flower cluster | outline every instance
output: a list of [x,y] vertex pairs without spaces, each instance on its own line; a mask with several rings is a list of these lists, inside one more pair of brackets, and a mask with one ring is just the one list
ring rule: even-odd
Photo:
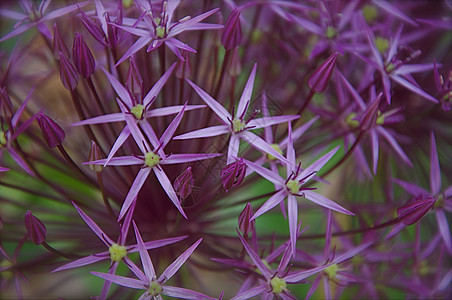
[[0,292],[3,298],[189,299],[303,299],[452,298],[452,238],[450,228],[452,205],[452,142],[452,62],[450,38],[452,8],[448,2],[365,0],[339,1],[243,0],[99,0],[39,1],[0,1]]

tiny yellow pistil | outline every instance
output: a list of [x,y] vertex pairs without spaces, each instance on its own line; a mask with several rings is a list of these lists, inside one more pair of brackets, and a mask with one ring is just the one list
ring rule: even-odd
[[378,16],[378,12],[376,7],[371,5],[365,5],[364,7],[363,5],[362,12],[364,17],[367,23],[372,23]]
[[141,104],[138,104],[136,105],[130,109],[130,112],[133,114],[136,119],[141,120],[144,115],[144,112],[145,106]]
[[443,194],[439,194],[437,199],[433,206],[436,209],[440,209],[444,208],[445,203],[444,199],[444,195]]
[[347,116],[345,121],[350,127],[354,128],[359,126],[359,121],[355,119],[357,115],[354,111]]
[[378,35],[375,39],[375,44],[379,52],[383,54],[389,47],[389,43],[388,39],[382,37],[378,37]]
[[123,7],[125,8],[129,8],[131,5],[132,7],[132,5],[134,1],[132,0],[122,0]]
[[326,34],[325,32],[327,38],[330,39],[336,36],[337,32],[333,27],[329,26],[328,26],[326,30]]
[[421,260],[418,266],[419,275],[424,276],[428,275],[428,272],[429,274],[431,269],[428,262],[424,260]]
[[328,276],[330,279],[334,279],[336,276],[339,269],[338,265],[336,264],[334,264],[324,269],[324,271]]
[[285,280],[283,278],[275,277],[271,279],[270,282],[272,288],[272,292],[276,294],[279,294],[285,290],[286,290],[287,285]]
[[148,293],[152,296],[156,296],[160,295],[163,289],[161,284],[155,280],[154,280],[149,283]]
[[6,146],[7,143],[6,138],[6,133],[2,131],[0,131],[0,147]]
[[245,122],[238,118],[234,118],[232,122],[233,131],[236,133],[238,133],[244,130],[245,126],[246,126]]
[[145,154],[145,165],[151,168],[159,164],[160,160],[160,156],[151,151]]
[[127,254],[127,252],[126,247],[119,245],[115,243],[111,246],[109,248],[110,257],[112,261],[116,262],[120,262]]
[[286,185],[287,188],[291,194],[298,194],[300,189],[300,185],[298,181],[296,180],[289,180]]
[[378,124],[376,125],[383,125],[385,120],[385,115],[383,114],[379,114],[377,117],[376,123]]
[[390,73],[395,69],[395,65],[391,63],[390,62],[387,66],[386,64],[386,68],[385,66],[386,73]]
[[[6,279],[10,279],[14,277],[13,272],[8,269],[4,270],[5,271],[0,272],[1,277],[5,278]],[[13,266],[13,263],[7,260],[4,260],[0,262],[0,268],[11,267]]]
[[166,34],[166,32],[165,28],[159,25],[159,26],[155,28],[155,33],[158,38],[164,38]]
[[[282,150],[278,144],[271,144],[270,146],[274,149],[279,153],[282,155],[283,154]],[[267,153],[267,158],[272,161],[276,159],[277,158],[272,155],[268,154]]]

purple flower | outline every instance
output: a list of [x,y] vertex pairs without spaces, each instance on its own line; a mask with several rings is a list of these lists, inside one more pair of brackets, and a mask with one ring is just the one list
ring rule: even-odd
[[219,9],[214,9],[192,18],[187,16],[176,22],[172,21],[175,10],[180,2],[176,0],[161,1],[160,15],[149,2],[141,0],[135,2],[138,9],[142,14],[138,20],[134,19],[130,20],[129,23],[124,22],[125,26],[117,26],[122,29],[140,37],[126,52],[123,56],[116,64],[117,66],[146,45],[150,43],[147,49],[148,52],[159,47],[164,44],[181,60],[185,60],[179,50],[184,50],[190,52],[196,52],[194,49],[174,37],[184,31],[193,30],[198,30],[221,29],[224,25],[200,23],[203,20],[218,11]]
[[106,273],[92,272],[91,273],[106,280],[123,286],[135,289],[142,289],[146,291],[139,299],[162,299],[162,295],[183,299],[215,299],[203,294],[183,288],[166,285],[165,283],[172,278],[194,251],[203,239],[200,239],[179,256],[171,265],[166,268],[158,278],[155,272],[154,266],[136,225],[134,224],[134,228],[141,260],[143,267],[143,271],[142,271],[132,263],[130,268],[139,279],[130,278]]
[[266,117],[254,119],[254,114],[249,120],[245,121],[246,112],[249,107],[256,73],[257,64],[255,64],[246,84],[238,104],[235,116],[234,118],[222,105],[194,83],[187,79],[187,81],[207,105],[212,109],[219,119],[222,125],[209,127],[197,130],[177,136],[173,139],[177,140],[210,137],[221,135],[227,133],[231,133],[228,147],[227,164],[233,163],[238,155],[240,139],[244,140],[257,149],[281,160],[288,162],[285,158],[261,138],[248,130],[262,128],[289,121],[299,118],[297,115],[289,116]]
[[244,178],[246,173],[246,164],[241,159],[227,165],[221,172],[221,181],[223,186],[226,191],[226,192],[231,188],[240,185]]

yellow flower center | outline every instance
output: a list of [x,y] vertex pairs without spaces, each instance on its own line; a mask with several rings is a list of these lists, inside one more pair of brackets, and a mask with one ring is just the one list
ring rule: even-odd
[[132,0],[122,0],[122,3],[124,8],[128,8],[132,5],[134,1]]
[[162,285],[155,280],[154,280],[149,283],[148,293],[152,296],[158,296],[162,291],[163,290]]
[[151,151],[145,154],[145,165],[151,168],[159,164],[160,160],[160,156]]
[[380,53],[384,53],[389,47],[389,43],[388,39],[382,37],[378,37],[378,35],[375,39],[375,44]]
[[296,180],[289,180],[286,185],[287,188],[291,194],[298,194],[300,189],[300,185],[298,181]]
[[333,27],[329,26],[328,26],[326,30],[326,34],[325,32],[327,38],[330,39],[336,36],[337,32]]
[[7,143],[6,138],[6,133],[2,131],[0,131],[0,147],[6,146]]
[[355,119],[357,115],[354,111],[347,116],[345,121],[350,127],[354,128],[359,126],[359,121]]
[[270,282],[272,288],[272,292],[276,294],[279,294],[285,290],[286,290],[287,285],[285,280],[283,278],[275,277],[271,279]]
[[[271,144],[270,146],[274,149],[279,153],[282,155],[283,154],[282,150],[279,146],[278,144]],[[267,158],[272,161],[276,159],[277,158],[272,155],[268,154],[267,153]]]
[[[4,270],[5,271],[0,272],[1,277],[5,278],[6,279],[10,279],[14,277],[13,272],[8,269]],[[6,260],[4,260],[0,262],[0,268],[7,267],[12,267],[13,265],[10,261]]]
[[379,114],[377,117],[377,120],[376,121],[377,125],[383,125],[385,120],[385,116],[383,114]]
[[362,12],[367,23],[372,23],[378,16],[378,12],[376,7],[371,5],[366,5],[362,7]]
[[130,111],[134,116],[136,119],[141,120],[144,115],[144,112],[145,106],[141,104],[137,104],[136,106],[132,107]]
[[334,279],[336,276],[339,269],[338,265],[336,264],[334,264],[324,269],[324,271],[328,276],[330,279]]
[[116,243],[109,247],[109,251],[111,260],[115,262],[119,262],[127,255],[127,251],[125,247],[117,244]]
[[238,118],[234,118],[232,122],[233,131],[236,133],[238,133],[244,130],[245,126],[246,126],[245,122]]

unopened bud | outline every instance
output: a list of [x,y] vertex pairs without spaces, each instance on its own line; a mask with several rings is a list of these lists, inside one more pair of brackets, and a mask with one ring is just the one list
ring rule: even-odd
[[63,129],[54,121],[49,117],[43,113],[39,112],[36,117],[38,123],[41,130],[42,136],[49,148],[53,148],[59,145],[61,145],[65,137],[65,133]]
[[254,230],[255,226],[255,220],[250,221],[252,216],[253,216],[253,211],[250,203],[247,203],[247,204],[239,216],[238,223],[240,231],[246,236],[247,235]]
[[59,52],[60,62],[60,77],[61,81],[66,89],[73,91],[76,87],[78,83],[78,76],[76,71],[75,68],[65,56],[62,52]]
[[60,52],[62,53],[67,57],[69,57],[69,51],[64,41],[61,36],[56,24],[55,22],[54,27],[53,47],[54,54],[57,59],[59,58],[59,55],[56,55]]
[[244,160],[238,160],[226,166],[221,172],[221,181],[223,186],[226,191],[226,192],[231,188],[240,185],[243,180],[245,176],[246,170],[246,164],[242,161]]
[[77,33],[74,38],[73,51],[73,59],[77,70],[80,74],[86,78],[90,77],[94,72],[95,67],[95,63],[94,58],[89,48],[84,41],[82,35]]
[[177,194],[178,195],[183,199],[187,198],[191,193],[194,184],[194,180],[193,175],[191,169],[191,167],[189,167],[177,177],[174,182],[174,187]]
[[34,244],[39,245],[43,243],[45,241],[47,232],[46,229],[45,225],[39,219],[32,215],[31,211],[29,209],[25,215],[25,226],[27,231],[27,235],[28,239],[32,241]]
[[[91,149],[89,155],[89,161],[94,161],[99,160],[102,158],[101,155],[100,150],[96,143],[93,141],[91,141]],[[89,168],[96,172],[100,172],[103,170],[103,166],[101,165],[95,164],[91,164],[90,163]]]
[[322,92],[325,90],[334,68],[338,53],[336,52],[330,56],[326,61],[322,63],[318,69],[312,74],[308,80],[308,86],[313,90],[316,92]]
[[425,199],[423,196],[419,196],[405,205],[397,209],[397,213],[399,218],[406,226],[414,224],[420,220],[424,215],[428,213],[433,206],[437,200],[437,198],[429,197]]
[[240,7],[235,7],[227,19],[224,26],[224,30],[221,37],[221,42],[226,50],[231,50],[237,47],[241,43],[242,37],[242,33],[240,21]]
[[383,94],[381,92],[376,99],[369,106],[363,114],[361,120],[361,129],[364,130],[368,130],[377,123],[378,113],[379,104]]

